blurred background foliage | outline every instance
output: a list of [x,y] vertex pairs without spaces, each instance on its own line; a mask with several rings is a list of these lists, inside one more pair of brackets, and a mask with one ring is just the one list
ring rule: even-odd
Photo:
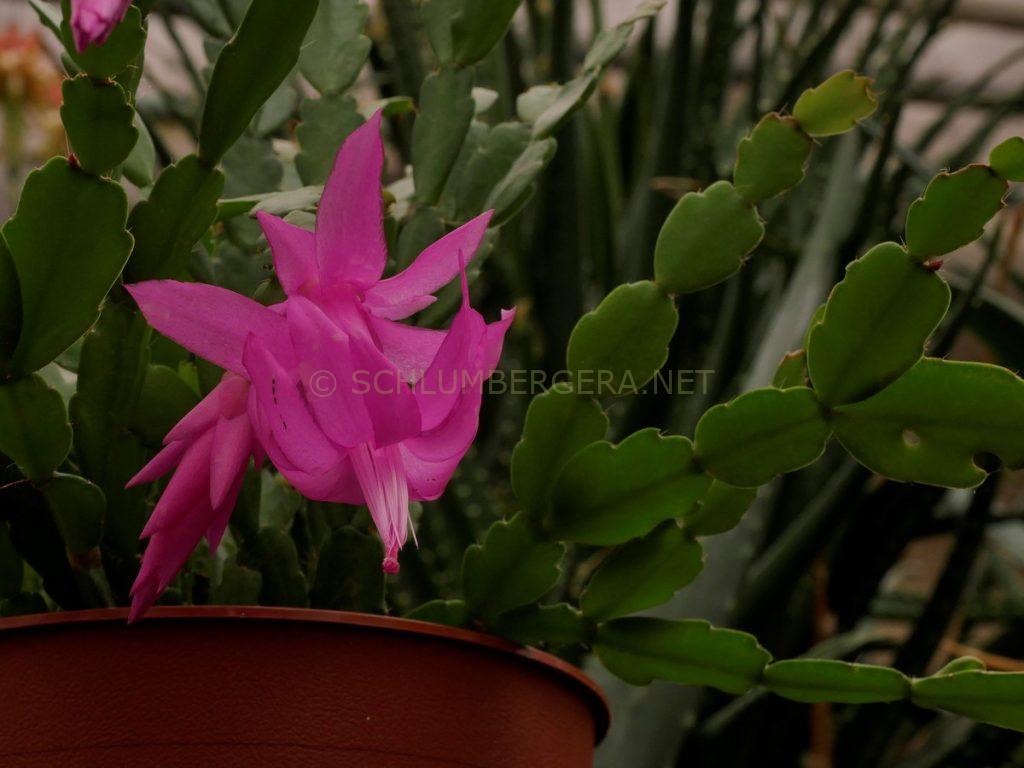
[[[874,76],[881,103],[876,115],[850,135],[821,145],[800,188],[762,207],[768,236],[744,271],[721,286],[685,297],[667,369],[711,372],[694,377],[693,393],[654,392],[611,405],[614,436],[649,426],[687,435],[707,407],[769,381],[782,355],[800,345],[806,322],[850,261],[874,243],[898,238],[906,208],[937,170],[981,159],[997,141],[1019,132],[1024,108],[1024,8],[1013,0],[672,0],[656,18],[639,22],[625,51],[603,74],[589,103],[557,132],[558,149],[521,214],[506,223],[474,280],[475,302],[489,318],[511,304],[520,310],[502,363],[505,369],[561,370],[569,334],[580,315],[621,282],[648,277],[654,240],[676,198],[730,174],[736,145],[763,112],[790,107],[801,91],[846,65]],[[707,541],[707,568],[693,585],[653,613],[670,618],[698,617],[751,631],[777,657],[816,656],[889,663],[910,674],[932,672],[955,655],[975,654],[996,670],[1024,671],[1024,481],[1019,473],[1000,472],[974,493],[882,482],[835,449],[814,466],[765,486],[738,529]],[[1024,766],[1024,742],[1018,734],[907,706],[806,706],[754,693],[734,701],[713,692],[664,684],[634,689],[594,668],[613,704],[615,726],[599,753],[598,766],[640,768],[765,765],[852,768]],[[443,498],[416,511],[420,548],[404,551],[402,575],[388,587],[387,606],[396,614],[424,600],[457,596],[462,554],[492,523],[516,510],[507,472],[529,397],[494,393],[486,398],[479,439]],[[210,62],[244,14],[247,0],[156,0],[149,17],[150,41],[137,107],[151,138],[156,167],[165,167],[193,151]],[[476,68],[474,131],[531,113],[524,91],[544,100],[546,85],[573,80],[598,30],[624,19],[634,4],[596,0],[525,0],[510,32]],[[224,161],[226,199],[291,190],[322,182],[331,157],[355,118],[343,95],[320,97],[298,70],[278,90]],[[0,93],[2,120],[0,220],[10,215],[26,172],[64,148],[59,119],[61,56],[26,3],[0,3]],[[1024,368],[1024,290],[1019,263],[1022,211],[1013,199],[986,240],[944,273],[955,290],[953,309],[929,354],[1000,363],[1018,372]],[[434,64],[417,0],[379,0],[365,18],[368,57],[351,91],[361,108],[387,98],[390,177],[396,199],[412,152],[412,101]],[[323,535],[366,513],[305,501],[266,471],[247,482],[234,528],[259,534],[256,554],[294,545],[299,557],[347,563],[366,543]],[[269,250],[254,220],[227,216],[193,251],[190,270],[198,278],[256,296],[273,297]],[[156,341],[150,354],[164,384],[142,389],[161,422],[133,425],[144,445],[157,445],[166,428],[217,379],[167,341]],[[199,550],[166,600],[236,602],[252,592],[255,573],[235,560],[231,538],[215,555]],[[411,206],[392,221],[392,255],[401,264],[442,225],[431,208]],[[323,581],[310,586],[314,604],[370,610],[380,606],[369,590]],[[601,557],[593,548],[577,547],[558,592],[574,595]],[[69,397],[79,362],[74,347],[42,373]],[[134,561],[105,564],[115,593],[130,582]],[[425,326],[443,323],[455,303],[451,294],[418,318]],[[282,577],[280,591],[259,599],[286,604],[295,599]],[[134,181],[136,200],[150,193],[144,172]],[[15,598],[7,600],[6,612],[38,609]],[[335,594],[370,596],[339,606]],[[139,505],[139,499],[110,499],[107,504]]]

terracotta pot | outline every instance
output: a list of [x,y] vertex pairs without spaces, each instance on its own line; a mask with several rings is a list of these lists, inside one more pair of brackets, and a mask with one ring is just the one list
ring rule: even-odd
[[608,727],[608,711],[601,690],[575,668],[548,654],[518,647],[488,635],[405,620],[341,612],[255,607],[157,607],[139,624],[127,627],[125,609],[71,612],[12,618],[0,622],[0,766],[195,768],[201,766],[376,768],[590,768],[594,745]]

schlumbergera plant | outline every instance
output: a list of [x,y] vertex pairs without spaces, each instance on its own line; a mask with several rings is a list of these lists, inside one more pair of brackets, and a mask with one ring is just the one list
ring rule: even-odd
[[[382,610],[385,578],[409,552],[410,500],[438,498],[474,439],[485,377],[495,368],[513,313],[486,321],[470,304],[471,281],[506,224],[523,208],[556,148],[555,133],[586,100],[637,24],[664,4],[653,0],[597,37],[575,80],[522,93],[517,119],[490,127],[476,119],[493,94],[474,87],[475,67],[503,37],[519,2],[425,0],[419,9],[437,62],[414,100],[396,95],[360,105],[348,92],[369,54],[365,6],[351,0],[252,1],[209,72],[196,152],[154,174],[153,147],[135,109],[150,3],[64,2],[62,12],[32,0],[41,17],[67,48],[62,116],[71,151],[31,174],[0,242],[0,449],[4,455],[0,573],[4,614],[132,603],[136,619],[155,601],[268,604]],[[951,301],[940,259],[979,238],[1004,203],[1010,181],[1024,181],[1024,139],[1005,141],[984,164],[937,176],[908,211],[904,243],[882,243],[855,260],[810,323],[803,348],[785,357],[772,384],[705,411],[691,439],[646,428],[609,443],[607,409],[659,376],[686,297],[737,274],[766,233],[757,207],[801,183],[817,139],[845,133],[875,111],[869,80],[843,71],[795,100],[791,115],[771,112],[739,145],[732,179],[683,196],[663,224],[653,256],[653,279],[619,286],[577,324],[567,345],[567,381],[534,398],[512,460],[511,484],[521,510],[465,550],[459,599],[430,599],[406,612],[411,618],[488,631],[580,660],[591,652],[613,673],[635,685],[660,679],[742,693],[758,686],[796,701],[863,704],[904,700],[1024,731],[1024,674],[989,672],[975,658],[958,659],[931,677],[911,678],[894,669],[822,659],[773,660],[753,636],[700,621],[635,616],[666,601],[696,578],[703,565],[701,539],[735,527],[763,484],[816,462],[833,436],[864,468],[894,481],[967,489],[979,485],[995,465],[1024,466],[1024,381],[1003,368],[923,356]],[[223,165],[256,172],[254,127],[270,113],[280,84],[297,68],[318,95],[303,102],[294,167],[302,186],[268,194],[226,193]],[[251,234],[252,214],[272,251],[275,274],[252,298],[212,283],[196,253],[213,250],[218,228]],[[414,108],[410,169],[383,191],[383,125]],[[568,547],[596,547],[602,555],[571,603],[553,600]],[[432,314],[454,314],[447,331],[401,321]],[[128,212],[127,182],[144,192]]]

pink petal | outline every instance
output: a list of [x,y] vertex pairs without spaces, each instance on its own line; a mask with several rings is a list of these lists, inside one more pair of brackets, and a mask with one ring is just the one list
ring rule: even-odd
[[308,403],[318,424],[330,440],[340,446],[350,447],[373,439],[373,425],[363,397],[354,392],[356,381],[348,337],[313,303],[302,297],[296,297],[289,300],[288,318],[291,337],[298,357],[300,377]]
[[129,622],[137,621],[153,603],[170,582],[195,548],[209,522],[212,512],[209,508],[207,494],[201,493],[197,498],[196,503],[188,508],[172,525],[153,534],[143,556],[140,571],[131,589],[132,603]]
[[422,327],[406,325],[370,316],[369,323],[383,353],[401,372],[402,379],[412,384],[419,380],[430,366],[446,336],[446,332]]
[[128,482],[125,487],[130,488],[151,482],[164,475],[178,464],[189,443],[185,441],[175,441],[168,444],[160,451],[134,476]]
[[364,288],[376,283],[383,271],[387,255],[382,225],[382,201],[381,178],[384,156],[381,134],[381,114],[379,110],[362,126],[349,135],[337,154],[333,168],[327,180],[317,213],[316,234],[317,257],[322,287],[326,289],[340,283],[347,283]]
[[[366,295],[367,304],[376,315],[393,319],[401,319],[423,307],[416,305],[416,301],[435,292],[453,279],[460,272],[460,256],[467,264],[476,254],[494,211],[487,211],[443,237],[425,249],[407,269],[370,287]],[[373,308],[389,306],[411,309],[405,314],[394,312],[387,314]]]
[[308,289],[318,281],[318,268],[316,258],[316,237],[315,233],[292,224],[284,220],[261,211],[255,215],[265,234],[273,255],[275,272],[285,292],[289,295],[302,293],[304,287]]
[[465,303],[456,316],[451,327],[430,366],[415,386],[416,397],[422,416],[422,431],[432,430],[447,418],[459,400],[465,387],[483,383],[475,368],[479,345],[485,331],[485,323],[479,314]]
[[431,295],[426,295],[415,297],[403,303],[391,304],[387,303],[377,295],[367,292],[365,299],[365,306],[372,316],[392,320],[404,319],[418,312],[436,302],[437,298]]
[[252,449],[253,434],[247,414],[243,413],[230,419],[221,418],[217,423],[214,432],[210,476],[210,498],[211,506],[216,509],[223,505],[232,487],[245,472]]
[[272,355],[260,338],[251,334],[244,345],[243,360],[258,398],[262,429],[270,432],[292,466],[313,473],[326,470],[338,460],[338,453],[316,424],[308,407],[289,374]]
[[402,442],[403,447],[420,459],[432,463],[443,462],[454,457],[461,458],[469,448],[475,438],[479,424],[479,415],[482,397],[482,386],[471,386],[465,391],[454,406],[446,419],[438,427]]
[[410,500],[434,500],[441,496],[463,456],[458,455],[439,462],[425,461],[414,454],[404,446],[400,447],[402,460],[410,493]]
[[158,531],[174,526],[196,506],[208,506],[210,469],[210,460],[213,442],[213,433],[208,431],[188,447],[178,466],[141,533],[140,538],[148,538]]
[[272,310],[234,292],[212,285],[165,280],[155,280],[125,286],[137,303],[149,322],[154,328],[199,356],[223,368],[245,375],[242,353],[247,335],[255,334],[278,355],[286,360],[290,350],[285,319]]
[[164,438],[164,443],[191,438],[215,426],[221,417],[230,418],[245,412],[248,395],[249,383],[242,377],[229,372],[224,375],[218,385],[177,423]]
[[487,325],[482,342],[478,363],[479,367],[488,378],[495,369],[500,359],[505,335],[515,318],[515,309],[501,311],[501,320]]
[[421,418],[416,398],[402,377],[401,371],[395,366],[369,341],[354,335],[349,342],[354,368],[359,377],[354,393],[362,397],[373,424],[375,447],[381,448],[417,434],[421,431]]
[[210,523],[206,531],[206,537],[211,555],[217,550],[226,529],[244,481],[245,474],[244,470],[237,474],[220,504],[213,510]]

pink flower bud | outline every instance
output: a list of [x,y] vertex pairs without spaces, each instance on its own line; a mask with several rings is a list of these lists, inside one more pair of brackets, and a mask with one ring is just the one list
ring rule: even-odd
[[72,9],[71,24],[76,50],[82,54],[88,46],[93,44],[100,45],[105,42],[115,27],[121,22],[132,0],[71,0]]

